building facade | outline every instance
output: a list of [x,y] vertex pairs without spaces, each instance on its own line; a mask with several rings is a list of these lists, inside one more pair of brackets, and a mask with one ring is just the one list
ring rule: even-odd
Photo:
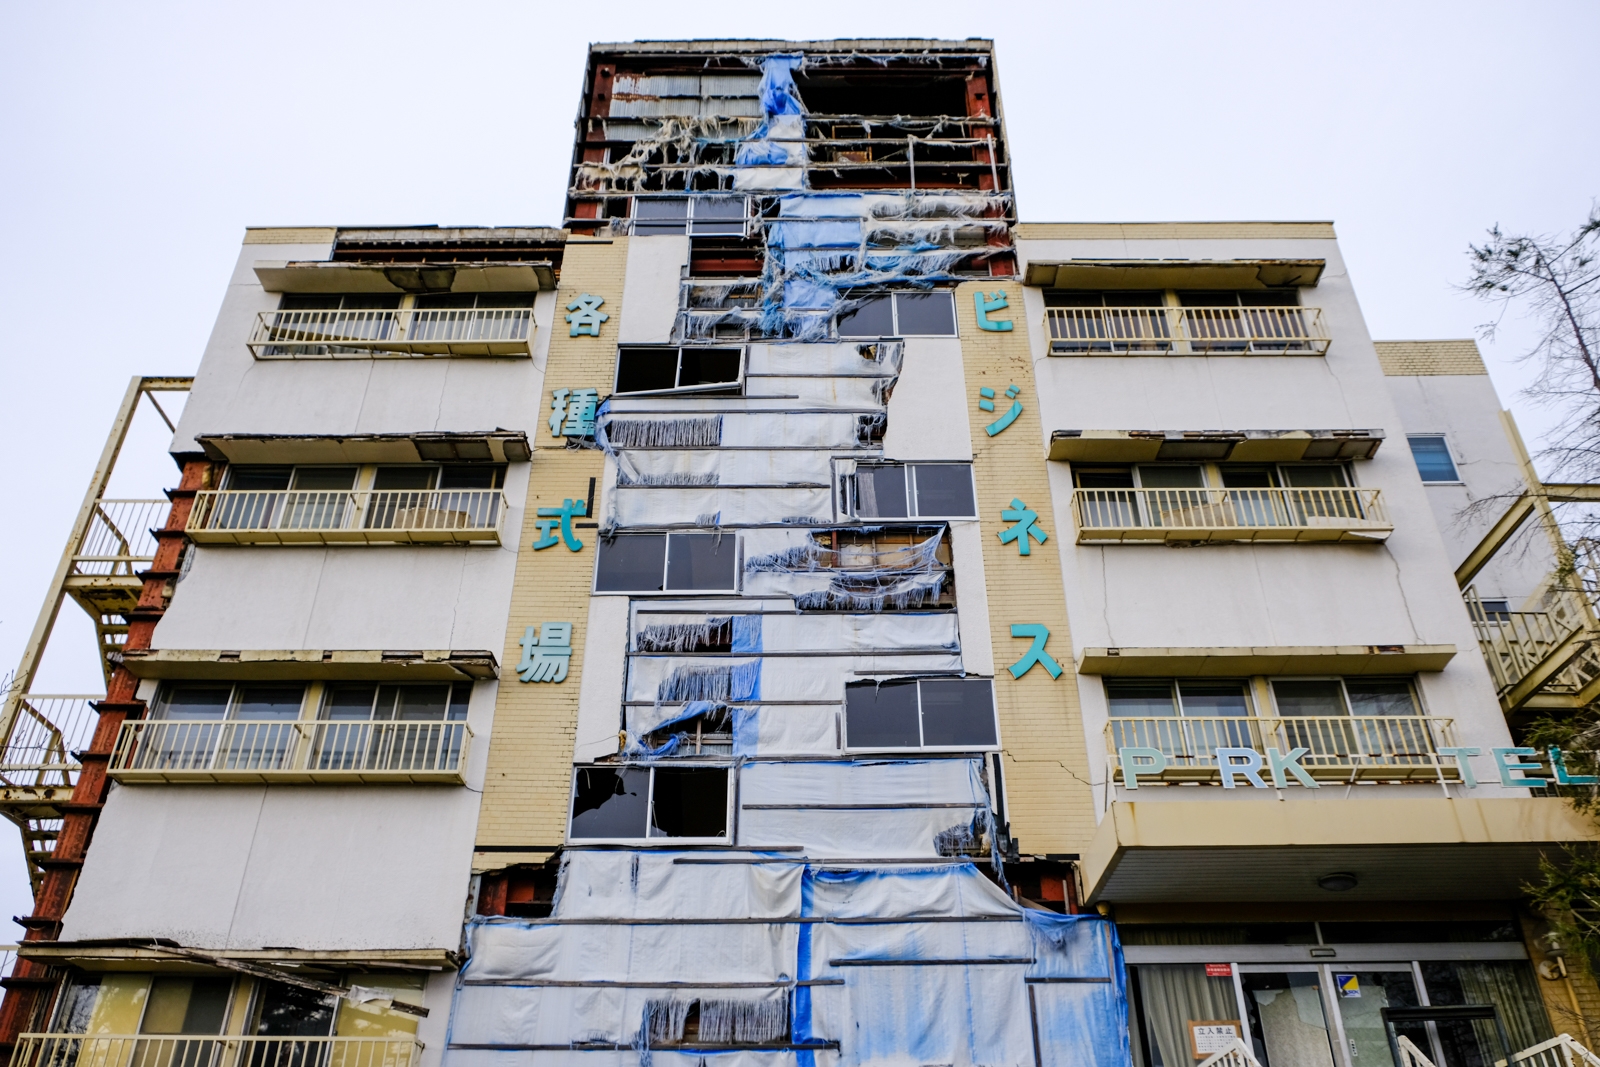
[[[1530,464],[1470,342],[1372,342],[1328,223],[1018,224],[994,53],[988,41],[648,42],[590,48],[562,225],[553,228],[251,229],[193,385],[170,448],[183,475],[168,504],[103,501],[108,449],[6,710],[9,809],[29,846],[38,897],[0,1015],[15,1061],[408,1067],[693,1062],[720,1055],[778,1064],[1197,1064],[1220,1052],[1266,1067],[1485,1065],[1565,1031],[1586,1042],[1600,991],[1518,900],[1542,855],[1594,832],[1545,786],[1561,760],[1517,746],[1532,715],[1592,702],[1595,623]],[[31,694],[32,669],[66,595],[97,618],[108,679],[103,699]],[[165,380],[136,380],[113,445],[136,404]]]

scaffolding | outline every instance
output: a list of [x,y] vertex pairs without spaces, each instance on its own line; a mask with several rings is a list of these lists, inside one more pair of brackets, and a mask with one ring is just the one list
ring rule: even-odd
[[136,611],[158,546],[154,529],[166,524],[168,500],[113,500],[105,495],[140,402],[145,399],[170,430],[176,428],[154,394],[189,391],[191,377],[134,377],[127,388],[46,594],[42,608],[5,694],[0,733],[0,813],[19,827],[34,893],[38,894],[81,771],[79,751],[89,746],[99,718],[94,704],[105,694],[39,694],[31,690],[64,600],[70,598],[87,613],[94,625],[100,664],[107,684],[128,636],[130,618]]

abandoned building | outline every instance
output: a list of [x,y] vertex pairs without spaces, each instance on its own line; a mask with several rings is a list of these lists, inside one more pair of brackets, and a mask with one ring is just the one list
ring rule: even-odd
[[[1471,341],[1371,341],[1330,223],[1019,223],[993,48],[975,40],[647,41],[590,48],[562,218],[549,228],[250,228],[196,376],[132,381],[3,711],[6,816],[19,826],[36,894],[0,1011],[0,1039],[16,1067],[693,1067],[698,1064],[1333,1067],[1486,1067],[1502,1059],[1572,1067],[1600,1010],[1594,977],[1519,900],[1543,853],[1594,834],[1550,786],[1570,779],[1559,752],[1520,747],[1529,720],[1600,700],[1600,633],[1586,556],[1564,541],[1551,501],[1587,498],[1588,486],[1542,486]],[[176,482],[165,500],[109,500],[105,489],[133,417],[169,419],[161,396],[188,393],[171,429]],[[30,690],[58,612],[70,598],[94,619],[106,689],[72,696]],[[1466,505],[1521,492],[1507,516]]]

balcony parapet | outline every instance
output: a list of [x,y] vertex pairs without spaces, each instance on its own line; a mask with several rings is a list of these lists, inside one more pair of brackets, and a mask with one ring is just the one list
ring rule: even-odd
[[427,357],[530,357],[535,327],[532,307],[506,308],[408,308],[281,310],[259,312],[247,345],[256,359]]
[[1051,355],[1102,356],[1268,355],[1322,356],[1332,344],[1323,324],[1321,309],[1312,307],[1180,307],[1056,307],[1045,309]]
[[411,1038],[273,1037],[233,1035],[213,1036],[95,1035],[67,1033],[21,1033],[11,1057],[12,1067],[255,1067],[266,1065],[316,1065],[320,1067],[414,1067],[421,1062],[422,1044]]
[[124,722],[108,773],[124,783],[193,783],[226,782],[340,784],[363,783],[461,783],[472,732],[463,721],[384,722],[380,721],[265,721],[213,720],[141,720]]
[[1461,778],[1453,757],[1441,756],[1440,749],[1455,747],[1453,719],[1427,716],[1233,717],[1182,717],[1110,718],[1105,728],[1106,752],[1113,782],[1126,784],[1118,752],[1126,747],[1160,751],[1168,765],[1156,772],[1137,769],[1140,787],[1161,783],[1221,782],[1217,748],[1264,750],[1270,746],[1285,754],[1299,747],[1308,750],[1297,762],[1315,780],[1344,781],[1410,781],[1453,782]]
[[508,504],[500,490],[389,490],[383,491],[213,490],[199,492],[184,532],[198,544],[499,544]]
[[1271,541],[1373,543],[1384,541],[1393,531],[1378,489],[1346,487],[1311,488],[1193,489],[1076,489],[1073,494],[1073,512],[1080,544],[1140,542],[1238,542]]

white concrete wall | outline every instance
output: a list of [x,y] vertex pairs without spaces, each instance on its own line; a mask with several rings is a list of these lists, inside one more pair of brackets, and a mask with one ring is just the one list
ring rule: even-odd
[[[1382,546],[1261,544],[1171,548],[1158,545],[1077,546],[1062,555],[1074,654],[1088,647],[1424,644],[1455,644],[1459,653],[1445,670],[1419,677],[1427,712],[1455,719],[1461,744],[1504,745],[1511,743],[1453,577],[1453,566],[1404,438],[1406,430],[1380,367],[1336,243],[1322,240],[1019,241],[1023,260],[1321,258],[1328,262],[1319,286],[1303,291],[1303,304],[1320,308],[1333,341],[1326,357],[1048,357],[1042,290],[1031,288],[1024,293],[1025,313],[1033,347],[1046,448],[1051,431],[1061,429],[1153,430],[1366,428],[1383,430],[1387,438],[1374,460],[1352,464],[1356,485],[1380,489],[1395,532]],[[1100,678],[1080,675],[1079,686],[1091,754],[1103,753],[1106,704]],[[1075,531],[1070,509],[1072,478],[1068,463],[1051,463],[1055,530]],[[1195,790],[1152,790],[1143,800],[1171,793],[1190,799]],[[1096,778],[1103,782],[1105,760],[1097,756]]]
[[[1385,378],[1407,433],[1445,435],[1462,484],[1429,484],[1425,488],[1453,566],[1461,562],[1509,505],[1508,495],[1520,492],[1523,485],[1520,465],[1501,419],[1502,406],[1488,375],[1439,375],[1431,376],[1393,376]],[[1539,524],[1531,522],[1480,573],[1474,583],[1481,597],[1510,599],[1513,608],[1536,589],[1556,563],[1547,538]],[[1474,502],[1488,500],[1488,504],[1469,511]]]
[[970,463],[973,456],[961,345],[957,338],[907,338],[905,344],[901,374],[887,405],[887,424],[883,440],[884,456],[894,460],[956,460]]
[[683,235],[658,235],[629,238],[622,306],[627,311],[617,328],[620,343],[647,344],[669,343],[677,316],[682,276],[689,262],[690,238]]
[[543,291],[536,297],[534,358],[497,359],[443,358],[256,360],[245,345],[259,312],[276,309],[280,294],[264,292],[252,269],[257,260],[326,260],[330,246],[244,245],[173,441],[173,452],[197,452],[193,437],[203,433],[406,433],[424,431],[526,430],[531,436],[540,424],[544,408],[540,401],[544,362],[556,309],[556,293]]
[[496,682],[474,685],[467,722],[473,733],[464,786],[121,785],[112,787],[64,924],[63,940],[167,936],[190,948],[253,949],[271,946],[326,950],[458,948],[497,687]]

